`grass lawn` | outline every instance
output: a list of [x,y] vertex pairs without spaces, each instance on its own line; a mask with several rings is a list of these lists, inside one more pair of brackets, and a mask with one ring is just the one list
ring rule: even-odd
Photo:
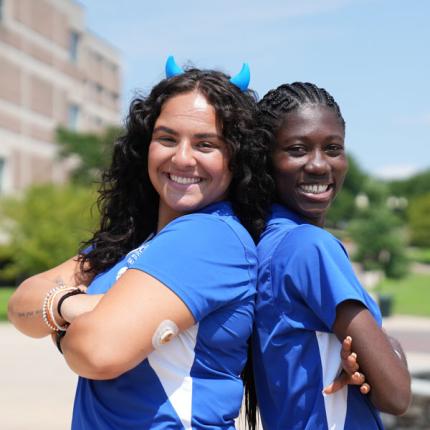
[[430,274],[410,274],[410,275],[400,280],[394,280],[386,279],[380,284],[379,289],[381,293],[391,293],[394,297],[394,307],[393,312],[394,314],[417,315],[430,317]]
[[15,288],[10,287],[1,287],[0,290],[0,321],[6,321],[7,319],[7,303],[10,297],[15,290]]

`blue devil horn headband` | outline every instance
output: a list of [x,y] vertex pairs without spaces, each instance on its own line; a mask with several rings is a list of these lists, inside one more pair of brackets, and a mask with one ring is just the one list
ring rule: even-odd
[[247,91],[250,80],[250,71],[249,67],[247,63],[244,63],[240,72],[230,79],[230,82],[237,86],[241,91]]
[[184,70],[179,66],[177,64],[173,56],[169,56],[166,62],[165,69],[166,78],[169,78],[184,73]]
[[[236,75],[230,79],[230,82],[236,86],[242,91],[246,91],[248,87],[250,80],[250,70],[248,64],[244,63],[240,72]],[[173,56],[169,56],[166,62],[165,68],[166,78],[169,78],[184,73],[184,70],[179,66],[177,64]]]

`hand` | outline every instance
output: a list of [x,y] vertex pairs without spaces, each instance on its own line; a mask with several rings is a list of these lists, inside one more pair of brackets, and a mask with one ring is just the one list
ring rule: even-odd
[[359,372],[359,366],[356,353],[352,351],[352,338],[348,335],[342,342],[341,356],[342,362],[342,372],[334,381],[323,390],[324,394],[332,394],[340,390],[346,385],[360,385],[360,392],[363,394],[368,394],[371,388],[369,384],[365,382],[365,377],[363,373]]

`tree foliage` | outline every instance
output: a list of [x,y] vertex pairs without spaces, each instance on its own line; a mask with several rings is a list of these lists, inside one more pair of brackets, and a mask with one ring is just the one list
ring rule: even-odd
[[339,193],[332,205],[328,213],[327,220],[327,225],[332,226],[337,226],[352,219],[356,212],[355,197],[361,192],[363,192],[363,185],[366,181],[368,177],[364,171],[361,168],[358,163],[352,155],[348,155],[348,160],[349,166],[342,190]]
[[388,182],[390,193],[396,196],[401,196],[409,198],[417,197],[426,193],[430,193],[430,169],[428,169],[410,177],[406,179],[400,180],[395,180]]
[[384,205],[374,205],[363,211],[362,210],[359,216],[350,223],[348,230],[357,247],[354,257],[357,261],[361,262],[366,270],[383,270],[387,277],[398,278],[405,276],[408,271],[408,260],[406,256],[405,249],[406,239],[402,228],[402,223],[398,217]]
[[71,257],[77,253],[81,241],[89,238],[98,219],[98,214],[96,208],[92,217],[91,211],[95,198],[95,191],[88,187],[76,186],[61,186],[46,185],[29,188],[22,198],[6,198],[0,201],[0,229],[10,238],[9,242],[1,247],[0,251],[4,264],[0,272],[1,278],[14,279],[20,276],[28,276],[51,268]]
[[410,200],[407,215],[409,223],[410,235],[410,240],[412,245],[430,247],[430,192],[428,193]]
[[59,127],[56,133],[56,140],[60,147],[60,156],[65,158],[72,156],[77,157],[78,161],[76,168],[72,172],[72,181],[76,183],[83,184],[92,183],[99,178],[100,172],[108,166],[111,160],[113,145],[115,141],[122,132],[122,129],[110,127],[98,134],[94,133],[80,133]]

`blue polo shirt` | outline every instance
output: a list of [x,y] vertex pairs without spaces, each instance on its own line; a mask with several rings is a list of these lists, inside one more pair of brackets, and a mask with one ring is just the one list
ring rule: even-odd
[[283,206],[274,205],[270,219],[258,246],[259,276],[254,339],[254,360],[257,394],[264,428],[268,430],[281,430],[376,429],[383,428],[377,412],[367,397],[361,394],[357,386],[349,386],[332,395],[324,396],[322,391],[337,375],[341,367],[340,352],[341,344],[331,330],[336,317],[336,306],[346,300],[356,300],[364,304],[380,324],[381,320],[379,309],[357,280],[344,247],[333,235],[318,227],[311,225]]
[[95,294],[106,292],[128,268],[144,271],[159,280],[181,298],[195,318],[196,324],[153,352],[138,366],[113,380],[97,381],[79,378],[74,408],[72,430],[181,429],[234,429],[234,419],[238,416],[243,394],[243,384],[239,376],[247,359],[247,342],[252,330],[257,274],[257,255],[253,240],[235,216],[229,203],[221,202],[209,206],[197,212],[173,220],[154,237],[126,256],[109,270],[95,278],[88,291]]

